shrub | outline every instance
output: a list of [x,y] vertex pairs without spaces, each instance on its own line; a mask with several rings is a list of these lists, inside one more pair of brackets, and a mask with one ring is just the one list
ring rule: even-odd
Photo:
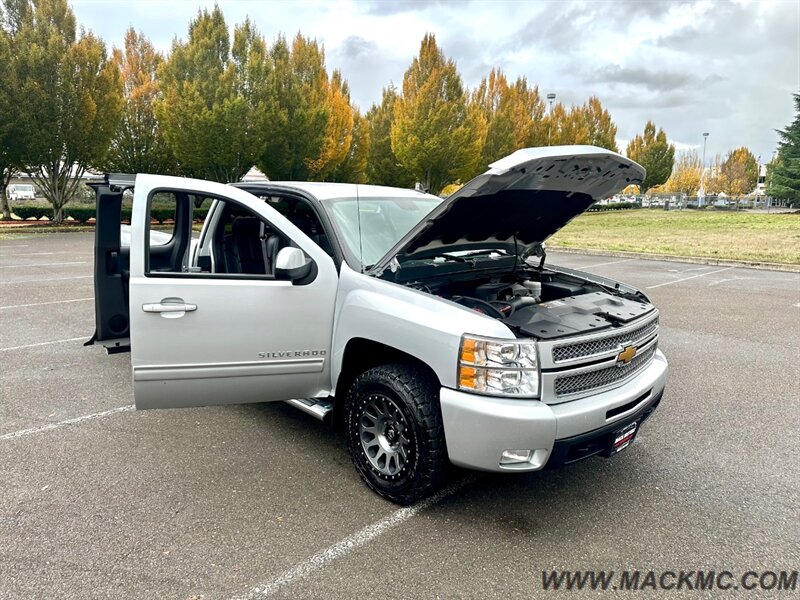
[[96,216],[96,212],[94,207],[67,206],[65,209],[65,216],[71,218],[80,223],[85,223]]
[[625,210],[637,208],[641,206],[636,202],[619,202],[621,203],[605,204],[601,204],[595,203],[587,209],[587,212],[599,212],[612,211]]
[[167,220],[174,218],[175,211],[174,207],[170,208],[163,208],[151,207],[151,218],[156,220],[159,224],[163,224]]
[[39,219],[42,217],[52,218],[53,215],[51,207],[42,206],[21,205],[17,206],[12,206],[12,212],[22,219],[26,220],[32,218]]
[[204,222],[206,218],[209,211],[209,207],[203,207],[199,208],[193,208],[193,221],[196,222],[200,222],[200,223]]

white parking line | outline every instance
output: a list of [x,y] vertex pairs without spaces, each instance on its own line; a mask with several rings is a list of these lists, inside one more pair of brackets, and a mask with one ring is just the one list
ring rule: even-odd
[[127,405],[105,411],[77,417],[36,427],[21,430],[5,434],[0,435],[0,441],[14,439],[63,427],[67,425],[75,424],[90,420],[101,418],[122,412],[131,411],[135,409],[135,405]]
[[0,310],[9,309],[47,305],[65,303],[80,302],[85,301],[94,300],[93,296],[88,298],[71,299],[67,300],[51,301],[35,303],[23,304],[18,305],[0,306]]
[[7,248],[21,248],[28,247],[28,245],[6,245],[0,244],[0,248],[4,249]]
[[702,277],[713,274],[722,272],[727,271],[735,267],[728,267],[726,268],[720,269],[683,278],[647,287],[646,289],[653,289],[697,278]]
[[88,264],[88,261],[77,261],[75,262],[47,263],[32,264],[16,265],[10,265],[0,266],[0,269],[11,268],[26,268],[31,267],[54,266],[76,265],[81,264]]
[[56,278],[30,279],[26,280],[6,281],[0,282],[0,285],[22,284],[25,283],[35,283],[57,281],[71,280],[78,279],[89,279],[93,278],[93,275],[87,275],[85,276],[64,277]]
[[62,254],[66,254],[66,252],[35,252],[33,253],[27,253],[5,254],[1,256],[9,256],[13,257],[20,256],[28,256],[49,255]]
[[621,259],[623,260],[618,260],[589,265],[581,268],[582,269],[590,269],[596,267],[605,266],[624,263],[629,262],[634,259]]
[[65,343],[77,341],[85,341],[87,338],[87,336],[78,337],[58,340],[23,345],[5,348],[0,348],[0,352],[4,352],[43,346],[55,344]]
[[348,554],[352,551],[370,542],[384,533],[410,519],[419,513],[446,498],[454,494],[477,479],[477,475],[471,475],[453,484],[430,497],[411,506],[399,509],[382,519],[339,541],[286,571],[278,577],[254,588],[246,595],[240,598],[248,600],[270,596],[280,589],[323,568],[329,563]]

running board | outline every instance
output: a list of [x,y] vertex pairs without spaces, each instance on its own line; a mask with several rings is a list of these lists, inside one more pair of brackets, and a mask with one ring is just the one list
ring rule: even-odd
[[327,421],[333,410],[333,403],[326,399],[320,399],[307,398],[303,399],[293,399],[286,401],[286,403],[316,418],[321,421],[327,422]]

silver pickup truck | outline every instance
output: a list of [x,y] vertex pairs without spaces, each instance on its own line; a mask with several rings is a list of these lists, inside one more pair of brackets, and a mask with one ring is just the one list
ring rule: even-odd
[[[621,155],[591,146],[525,148],[495,163],[446,200],[412,190],[364,185],[292,182],[220,183],[157,175],[110,175],[93,184],[97,198],[95,261],[96,330],[92,340],[115,352],[130,348],[136,407],[141,409],[284,401],[343,430],[354,465],[369,488],[397,503],[409,504],[429,495],[441,482],[448,463],[485,471],[526,472],[555,467],[596,455],[610,456],[626,448],[663,397],[668,364],[658,348],[658,311],[641,291],[613,280],[548,264],[543,241],[595,202],[643,180],[644,169]],[[120,218],[133,189],[129,246],[121,241]],[[166,211],[167,232],[152,225]]]

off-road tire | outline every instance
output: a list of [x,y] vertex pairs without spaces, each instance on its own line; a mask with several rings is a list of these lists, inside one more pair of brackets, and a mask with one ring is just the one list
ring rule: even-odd
[[[430,495],[440,485],[446,469],[447,457],[439,400],[439,389],[434,379],[421,368],[407,364],[390,364],[372,368],[357,377],[350,387],[346,398],[344,420],[348,450],[358,473],[369,487],[384,498],[401,505],[412,504]],[[385,399],[389,400],[400,411],[397,420],[409,443],[404,445],[407,459],[401,469],[390,475],[372,462],[362,441],[363,429],[360,423],[370,424],[374,421],[368,418],[364,422],[365,411],[376,404],[393,408]]]

